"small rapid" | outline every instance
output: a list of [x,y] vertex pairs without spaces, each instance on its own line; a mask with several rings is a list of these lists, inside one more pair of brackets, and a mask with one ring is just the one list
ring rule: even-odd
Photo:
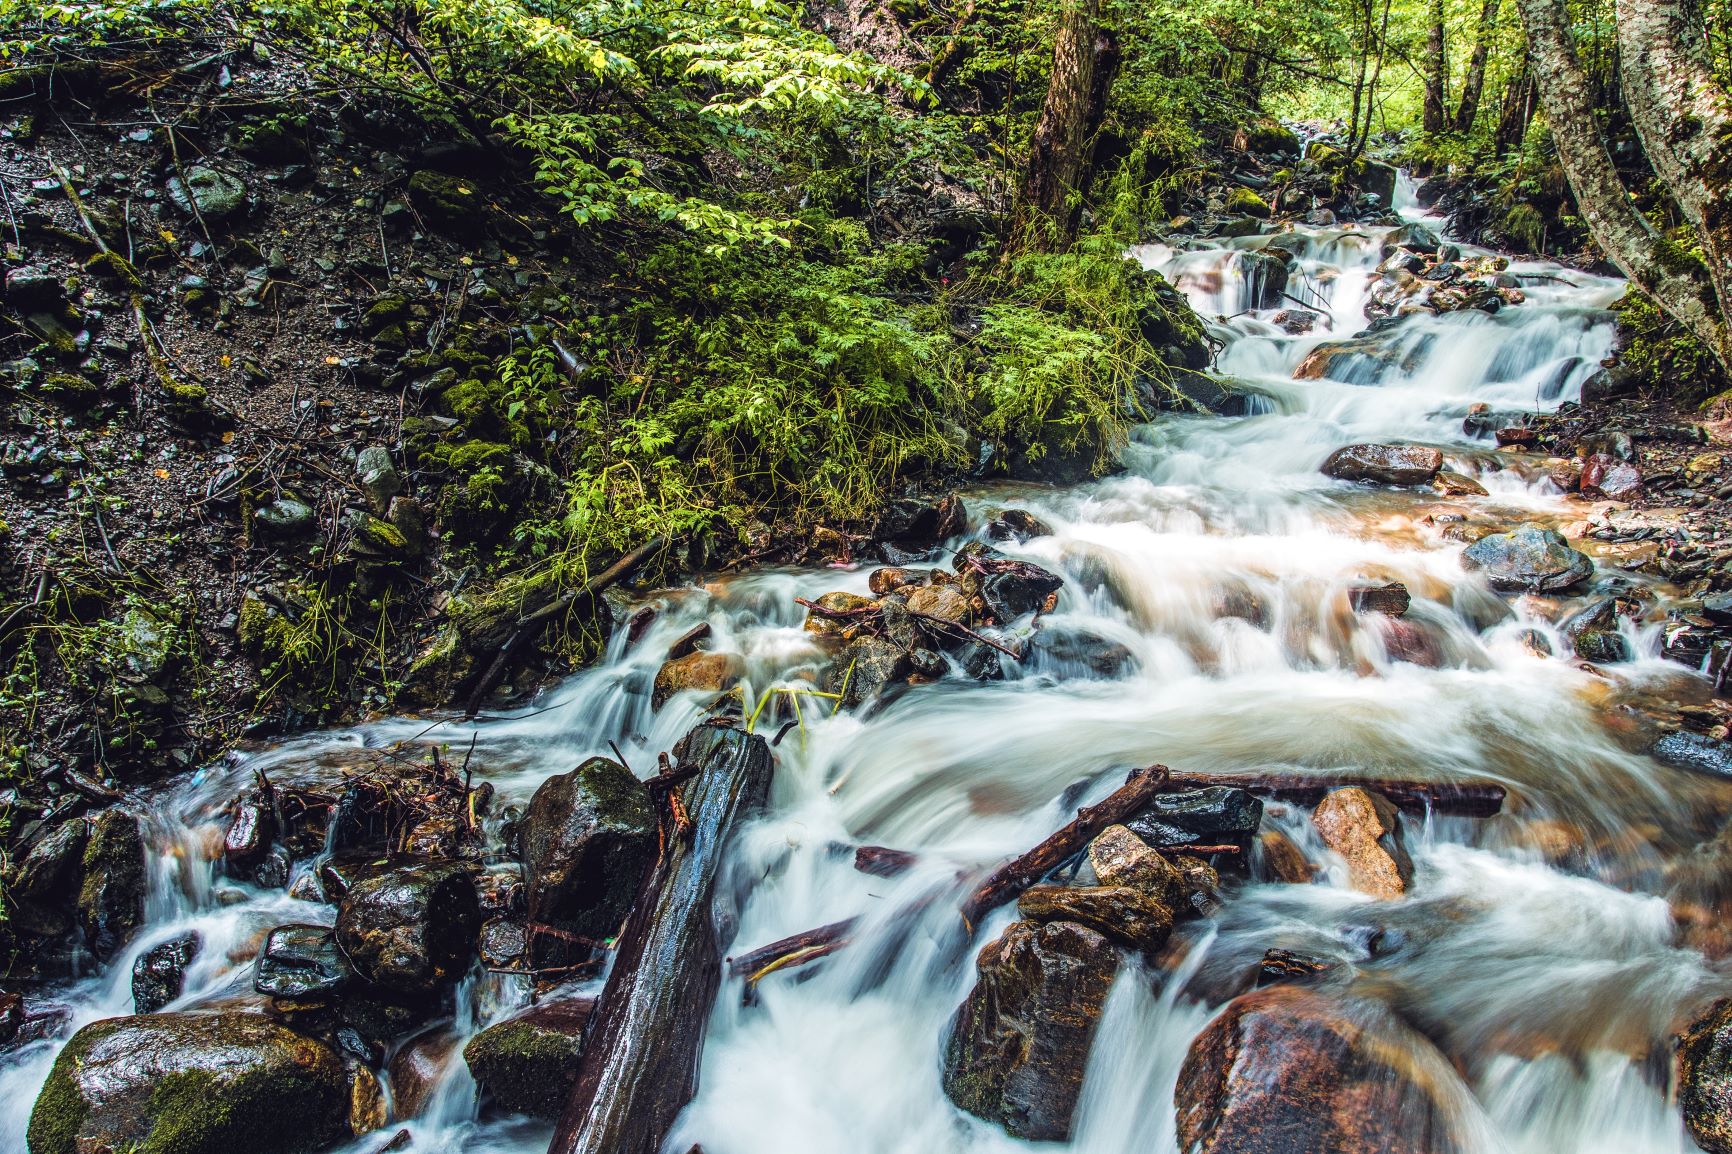
[[[927,1154],[1024,1150],[1027,1145],[952,1106],[939,1079],[947,1023],[974,983],[973,955],[1015,916],[1007,907],[968,934],[954,902],[985,869],[1032,846],[1140,764],[1219,774],[1282,773],[1499,782],[1510,794],[1498,817],[1407,816],[1415,883],[1404,899],[1379,902],[1354,889],[1299,805],[1269,803],[1264,816],[1325,868],[1313,885],[1236,883],[1212,916],[1182,922],[1163,959],[1125,962],[1095,1034],[1069,1148],[1093,1154],[1177,1152],[1173,1095],[1190,1042],[1272,947],[1326,959],[1438,1046],[1433,1077],[1472,1149],[1490,1154],[1683,1154],[1694,1149],[1670,1100],[1668,1037],[1679,1015],[1729,986],[1699,953],[1679,947],[1664,893],[1668,866],[1711,831],[1732,800],[1725,787],[1662,767],[1638,751],[1627,720],[1646,699],[1699,693],[1691,672],[1659,658],[1656,625],[1623,624],[1635,660],[1596,673],[1573,662],[1556,625],[1570,605],[1556,598],[1498,596],[1460,563],[1459,523],[1565,525],[1584,516],[1541,472],[1462,430],[1471,406],[1542,412],[1574,399],[1611,348],[1620,282],[1537,261],[1511,265],[1526,302],[1497,312],[1420,313],[1363,336],[1386,229],[1340,226],[1135,249],[1189,297],[1221,347],[1216,372],[1240,398],[1241,415],[1169,414],[1136,429],[1120,474],[1068,489],[1002,484],[967,494],[973,523],[1006,504],[1033,511],[1054,533],[1000,548],[1066,577],[1047,637],[997,683],[950,676],[863,713],[837,713],[810,696],[779,745],[770,806],[733,839],[734,868],[756,881],[733,917],[731,953],[853,916],[850,947],[742,996],[739,979],[724,979],[704,1048],[700,1088],[665,1149],[723,1154]],[[150,947],[194,931],[203,943],[171,1008],[258,1005],[251,974],[265,932],[283,922],[332,922],[334,907],[287,896],[318,860],[297,861],[289,889],[264,889],[219,875],[226,807],[258,772],[287,785],[379,751],[436,745],[472,759],[503,805],[522,805],[545,778],[616,748],[641,775],[702,715],[694,693],[652,711],[649,688],[670,645],[698,623],[711,626],[711,648],[741,655],[745,700],[810,686],[828,662],[795,598],[867,590],[867,568],[762,571],[657,594],[655,622],[635,641],[617,629],[605,659],[514,713],[473,722],[399,717],[238,753],[140,801],[151,814],[149,926],[103,971],[43,994],[66,1014],[51,1036],[8,1055],[0,1069],[0,1147],[22,1150],[31,1104],[65,1038],[86,1022],[131,1012],[130,967]],[[429,1108],[353,1144],[370,1154],[401,1125],[415,1150],[540,1154],[548,1126],[481,1115],[460,1042],[525,1003],[526,979],[477,967],[457,989],[453,1047]],[[1318,472],[1329,452],[1354,441],[1431,444],[1487,495],[1461,498],[1349,485]],[[1413,596],[1406,633],[1347,607],[1349,589],[1400,581]],[[855,871],[852,846],[885,845],[917,855],[914,867],[889,880]],[[1281,245],[1297,270],[1274,301],[1255,253]],[[1322,345],[1356,341],[1321,377],[1299,375]],[[1288,331],[1293,309],[1315,314],[1310,332]],[[1654,585],[1602,561],[1600,576]]]

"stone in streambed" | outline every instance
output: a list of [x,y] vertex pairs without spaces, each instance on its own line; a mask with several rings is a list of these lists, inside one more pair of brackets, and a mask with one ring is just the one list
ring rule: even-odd
[[967,1112],[1003,1126],[1012,1136],[1037,1141],[1063,1141],[1069,1136],[1091,1044],[1119,964],[1118,952],[1105,936],[1076,923],[1018,921],[982,950],[976,959],[978,982],[954,1017],[945,1049],[943,1085],[949,1099]]
[[335,924],[335,940],[357,972],[368,981],[392,991],[411,994],[431,992],[458,979],[468,967],[480,918],[471,867],[459,863],[441,862],[397,868],[357,883],[345,896]]
[[1263,807],[1261,801],[1247,791],[1235,787],[1216,786],[1159,795],[1144,813],[1126,823],[1127,827],[1150,846],[1169,847],[1203,844],[1233,844],[1245,849],[1260,825]]
[[1732,1154],[1732,999],[1720,999],[1695,1018],[1677,1039],[1676,1062],[1677,1098],[1689,1136],[1707,1154]]
[[1017,903],[1018,912],[1026,919],[1037,922],[1067,921],[1077,923],[1131,948],[1153,952],[1165,944],[1174,923],[1174,914],[1171,909],[1143,891],[1126,886],[1082,886],[1036,885],[1023,892]]
[[1397,581],[1380,586],[1353,588],[1348,591],[1349,604],[1354,613],[1377,613],[1399,617],[1406,613],[1411,603],[1411,595],[1405,586]]
[[575,1081],[585,1025],[596,1003],[588,997],[541,1003],[516,1016],[480,1032],[464,1047],[464,1058],[477,1082],[498,1106],[507,1111],[551,1120],[557,1119]]
[[349,961],[337,946],[333,931],[329,927],[313,924],[292,924],[277,927],[270,932],[255,964],[254,987],[257,992],[274,998],[293,999],[316,998],[335,994],[346,986],[351,976]]
[[1004,510],[987,525],[987,536],[994,541],[1014,540],[1020,543],[1032,538],[1050,536],[1053,531],[1048,524],[1027,511],[1013,508]]
[[388,1068],[395,1117],[401,1121],[418,1117],[428,1105],[458,1045],[459,1038],[447,1029],[436,1029],[419,1035],[402,1045],[391,1059]]
[[1732,779],[1732,744],[1680,729],[1657,740],[1649,750],[1650,755],[1662,763],[1677,768]]
[[842,706],[851,708],[873,699],[890,686],[905,681],[914,669],[909,651],[882,638],[861,636],[842,649],[826,674],[825,691],[842,695]]
[[1193,1042],[1179,1076],[1175,1102],[1179,1148],[1194,1154],[1458,1154],[1465,1148],[1454,1123],[1459,1110],[1452,1072],[1430,1042],[1374,1004],[1349,1002],[1302,985],[1282,983],[1238,997]]
[[654,859],[657,844],[656,821],[647,788],[620,763],[593,757],[572,771],[546,780],[536,791],[522,821],[522,837],[529,921],[556,931],[532,935],[532,959],[537,966],[569,964],[588,956],[588,948],[571,940],[571,935],[599,941],[615,933],[629,909],[644,873]]
[[197,933],[190,932],[161,943],[140,954],[134,961],[131,978],[134,1012],[138,1014],[153,1013],[178,998],[183,990],[185,971],[199,949],[200,939]]
[[138,1151],[142,1154],[298,1154],[327,1147],[348,1136],[353,1081],[337,1054],[324,1044],[294,1033],[264,1017],[240,1013],[170,1013],[97,1021],[77,1032],[59,1055],[32,1111],[27,1138],[30,1154],[91,1154],[99,1150]]
[[1440,470],[1432,480],[1432,487],[1442,495],[1448,497],[1473,496],[1485,496],[1489,495],[1485,487],[1472,477],[1449,470]]
[[1442,468],[1443,456],[1437,449],[1421,446],[1361,443],[1347,446],[1333,452],[1320,468],[1324,474],[1341,480],[1364,481],[1400,486],[1424,484],[1432,480]]
[[1184,880],[1176,868],[1125,825],[1108,826],[1089,845],[1089,858],[1091,866],[1102,883],[1109,886],[1127,886],[1142,891],[1170,908],[1176,908],[1184,892]]
[[1583,460],[1579,484],[1580,491],[1587,496],[1622,502],[1635,500],[1642,495],[1642,479],[1640,471],[1634,464],[1607,453],[1594,453]]
[[696,651],[683,657],[664,663],[658,671],[652,687],[652,708],[658,709],[676,694],[688,690],[717,695],[730,688],[740,679],[740,659],[734,654]]
[[1484,570],[1492,588],[1504,591],[1550,592],[1566,589],[1587,579],[1595,571],[1592,560],[1569,545],[1563,536],[1556,531],[1529,524],[1507,533],[1489,535],[1469,546],[1462,555],[1464,568]]
[[1327,846],[1347,861],[1351,885],[1363,892],[1382,899],[1395,899],[1405,894],[1412,878],[1412,864],[1403,846],[1399,815],[1394,805],[1379,793],[1352,785],[1331,791],[1316,807],[1312,820]]
[[1260,853],[1260,873],[1265,873],[1275,880],[1288,884],[1309,884],[1316,878],[1317,868],[1306,856],[1304,852],[1290,836],[1278,828],[1270,828],[1259,833],[1258,838]]
[[89,951],[101,960],[112,958],[144,921],[145,855],[138,817],[113,807],[99,814],[92,824],[82,859],[83,876],[77,900],[78,919]]

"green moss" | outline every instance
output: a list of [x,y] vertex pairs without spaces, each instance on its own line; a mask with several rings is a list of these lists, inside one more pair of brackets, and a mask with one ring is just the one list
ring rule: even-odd
[[59,1053],[28,1120],[27,1145],[30,1154],[80,1154],[79,1139],[89,1107],[76,1088],[75,1075],[90,1048],[103,1034],[100,1023],[80,1031]]
[[1262,219],[1269,217],[1272,209],[1257,193],[1250,189],[1241,187],[1232,189],[1226,199],[1227,212],[1247,215]]
[[576,1036],[539,1027],[530,1021],[510,1020],[482,1031],[465,1046],[464,1057],[478,1081],[507,1109],[547,1119],[557,1119],[575,1078],[582,1043]]
[[1540,252],[1544,246],[1547,220],[1533,205],[1525,202],[1517,202],[1509,207],[1502,216],[1498,230],[1515,246],[1528,252]]
[[99,251],[88,258],[84,263],[84,267],[96,275],[120,281],[126,289],[136,291],[143,289],[143,283],[134,266],[124,258],[111,251],[103,252]]
[[41,380],[40,387],[44,393],[51,394],[63,401],[78,404],[87,404],[100,396],[101,390],[96,384],[79,373],[50,373]]

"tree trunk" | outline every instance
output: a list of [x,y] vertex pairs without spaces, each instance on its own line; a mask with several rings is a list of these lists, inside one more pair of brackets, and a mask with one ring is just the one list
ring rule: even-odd
[[1502,0],[1484,0],[1475,40],[1455,117],[1455,130],[1462,135],[1470,134],[1476,120],[1483,92],[1486,69],[1492,39]]
[[696,1091],[704,1036],[723,971],[712,898],[735,821],[765,801],[773,769],[765,739],[712,722],[694,728],[675,749],[680,768],[673,780],[697,770],[683,788],[683,807],[674,805],[670,784],[666,808],[675,816],[662,822],[663,853],[645,880],[619,940],[614,964],[596,1012],[588,1025],[574,1085],[549,1148],[549,1154],[658,1154],[677,1116]]
[[1493,152],[1494,156],[1502,156],[1520,147],[1524,143],[1527,129],[1534,111],[1534,96],[1530,70],[1524,55],[1516,73],[1505,89],[1498,125],[1494,139]]
[[1732,97],[1712,73],[1702,26],[1692,18],[1691,6],[1670,0],[1616,0],[1622,90],[1633,125],[1655,171],[1694,229],[1724,319],[1732,309],[1732,123]]
[[1728,364],[1727,326],[1716,300],[1713,283],[1701,267],[1679,259],[1631,202],[1596,121],[1590,84],[1570,45],[1564,0],[1517,0],[1528,37],[1531,69],[1563,166],[1583,216],[1597,245],[1627,276],[1653,297],[1659,306],[1712,350],[1723,367]]
[[1448,66],[1446,48],[1445,0],[1430,0],[1430,21],[1424,59],[1424,74],[1423,130],[1428,135],[1439,135],[1446,127],[1446,113]]
[[1117,57],[1116,43],[1098,26],[1099,0],[1073,0],[1061,22],[1055,42],[1051,78],[1034,134],[1019,208],[1017,232],[1025,246],[1063,248],[1074,235],[1078,209],[1075,198],[1083,191],[1089,168],[1092,135],[1104,111],[1105,95]]

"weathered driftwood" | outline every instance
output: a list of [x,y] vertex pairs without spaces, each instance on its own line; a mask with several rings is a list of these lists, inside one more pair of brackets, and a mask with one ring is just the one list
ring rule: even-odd
[[728,970],[730,976],[743,976],[751,984],[778,970],[800,965],[827,955],[846,944],[857,919],[849,918],[787,937],[729,959]]
[[1097,804],[1077,810],[1077,817],[1026,853],[1003,864],[979,884],[962,906],[962,917],[970,927],[977,925],[982,915],[1013,899],[1081,850],[1103,829],[1130,819],[1148,807],[1157,795],[1169,789],[1170,771],[1163,765],[1131,770],[1124,785]]
[[1431,782],[1335,774],[1267,773],[1171,773],[1173,789],[1189,789],[1224,786],[1241,788],[1255,794],[1312,806],[1331,790],[1346,786],[1358,786],[1382,794],[1401,809],[1478,817],[1495,816],[1500,810],[1506,794],[1504,787],[1487,781]]
[[[674,750],[680,768],[664,775],[663,852],[643,882],[618,944],[614,966],[589,1027],[574,1086],[549,1147],[549,1154],[658,1154],[677,1115],[695,1093],[705,1030],[721,979],[721,953],[712,916],[712,896],[731,830],[740,816],[764,802],[771,778],[771,754],[763,738],[711,721],[693,729]],[[677,793],[672,783],[695,770]]]

